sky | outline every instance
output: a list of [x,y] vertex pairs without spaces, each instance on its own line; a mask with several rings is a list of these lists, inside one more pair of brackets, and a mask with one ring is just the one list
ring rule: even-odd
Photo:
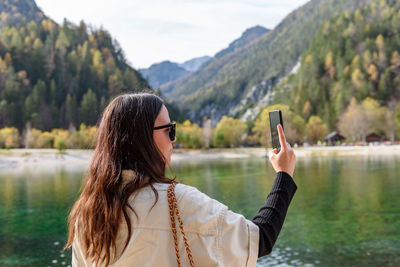
[[81,20],[96,28],[104,27],[119,42],[129,63],[135,68],[147,68],[152,64],[167,60],[180,63],[193,58],[207,55],[212,56],[229,45],[234,40],[240,37],[246,29],[258,25],[272,29],[292,11],[309,1],[307,0],[173,0],[71,0],[66,1],[44,0],[36,0],[37,4],[47,16],[60,23],[65,19],[78,25]]

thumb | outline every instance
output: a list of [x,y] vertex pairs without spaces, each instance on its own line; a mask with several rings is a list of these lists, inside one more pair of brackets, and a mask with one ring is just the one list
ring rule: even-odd
[[269,151],[269,158],[270,160],[276,157],[276,155],[277,149],[272,149],[274,150]]

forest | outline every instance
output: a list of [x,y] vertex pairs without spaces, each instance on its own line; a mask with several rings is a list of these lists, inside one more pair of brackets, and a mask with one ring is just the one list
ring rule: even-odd
[[[323,144],[325,136],[335,130],[345,137],[348,143],[365,142],[366,134],[375,133],[392,142],[400,138],[400,35],[400,3],[392,0],[377,0],[353,12],[345,11],[323,23],[299,58],[299,69],[285,77],[274,89],[274,102],[260,110],[256,119],[245,122],[225,115],[213,125],[207,118],[200,124],[186,120],[175,106],[166,103],[172,119],[178,122],[176,146],[186,148],[231,147],[268,145],[270,141],[268,131],[268,111],[280,108],[283,112],[287,139],[292,144]],[[90,148],[94,146],[97,121],[102,111],[112,97],[124,92],[135,92],[150,89],[146,80],[128,64],[123,52],[117,41],[104,29],[94,29],[82,22],[77,26],[65,20],[62,26],[45,17],[28,22],[24,21],[0,26],[0,147],[75,148]],[[9,21],[8,14],[1,12],[1,21]],[[161,91],[157,89],[156,94],[161,95]]]
[[352,13],[346,12],[324,23],[315,36],[309,47],[303,54],[301,58],[301,67],[297,73],[287,76],[276,90],[275,102],[289,104],[296,113],[300,115],[306,120],[315,115],[319,116],[326,123],[329,130],[343,130],[343,121],[350,119],[346,114],[357,104],[361,104],[365,99],[372,99],[377,102],[370,107],[382,106],[384,115],[378,123],[372,123],[370,116],[359,116],[360,123],[369,124],[366,131],[376,131],[393,140],[396,133],[396,119],[399,115],[398,103],[400,98],[400,56],[399,52],[400,44],[400,3],[396,1],[381,0],[373,2],[369,5]]
[[125,91],[138,91],[149,87],[147,83],[138,72],[129,66],[121,48],[108,32],[102,29],[92,29],[82,22],[77,26],[65,20],[61,27],[49,19],[44,19],[39,23],[32,21],[25,25],[4,27],[0,33],[0,127],[13,126],[21,130],[25,128],[27,123],[31,122],[31,127],[43,130],[50,130],[56,128],[68,129],[71,125],[75,127],[83,123],[90,125],[95,125],[99,115],[112,97]]

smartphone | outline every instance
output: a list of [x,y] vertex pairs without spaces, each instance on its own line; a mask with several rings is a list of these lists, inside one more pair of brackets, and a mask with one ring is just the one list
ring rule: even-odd
[[280,150],[279,133],[278,135],[277,125],[280,124],[282,125],[282,129],[283,129],[283,125],[282,114],[281,110],[274,110],[269,112],[270,128],[271,132],[272,146],[273,149],[277,148],[278,153]]

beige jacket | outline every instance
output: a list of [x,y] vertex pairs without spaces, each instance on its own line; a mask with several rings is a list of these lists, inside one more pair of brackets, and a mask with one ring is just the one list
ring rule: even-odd
[[[256,225],[242,216],[231,211],[224,205],[202,193],[193,187],[177,183],[175,190],[178,206],[188,241],[193,255],[195,266],[255,266],[258,255],[259,230]],[[133,231],[126,249],[121,255],[122,249],[125,243],[127,236],[126,226],[122,224],[117,242],[117,255],[112,261],[110,266],[120,267],[125,266],[138,266],[142,267],[151,266],[164,267],[177,265],[174,243],[171,228],[167,195],[168,184],[153,184],[159,194],[159,199],[156,205],[151,209],[155,199],[154,194],[150,187],[144,188],[130,198],[130,203],[138,215],[139,221],[132,212],[130,216]],[[94,266],[89,259],[85,259],[81,245],[76,238],[73,245],[72,266]],[[178,241],[182,266],[190,266],[181,234],[178,229]],[[133,174],[123,171],[124,179]]]

